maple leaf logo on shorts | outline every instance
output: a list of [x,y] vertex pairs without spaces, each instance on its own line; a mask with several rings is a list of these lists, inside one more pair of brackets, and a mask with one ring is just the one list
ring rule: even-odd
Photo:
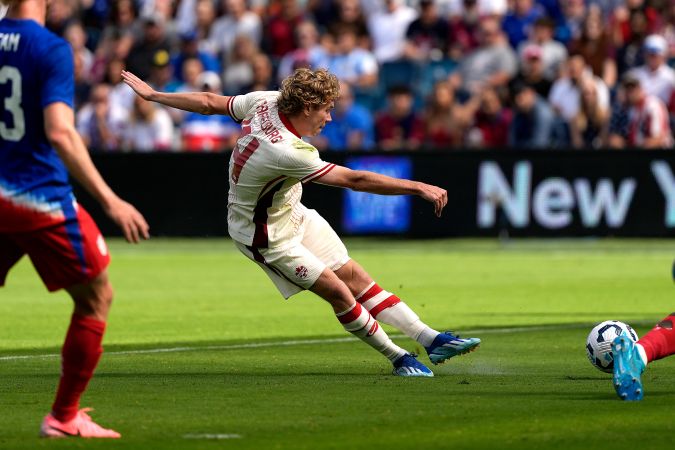
[[296,277],[304,279],[307,278],[308,274],[308,269],[304,266],[298,266],[297,268],[296,266],[295,273]]

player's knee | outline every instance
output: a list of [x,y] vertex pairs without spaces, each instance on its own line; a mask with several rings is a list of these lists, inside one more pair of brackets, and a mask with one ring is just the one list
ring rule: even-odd
[[114,294],[112,286],[105,273],[92,280],[88,283],[72,287],[69,291],[76,305],[76,312],[89,316],[93,316],[101,320],[106,320]]
[[100,320],[105,320],[113,300],[114,292],[111,284],[107,279],[92,286],[91,292],[89,297],[87,300],[88,306],[93,314]]

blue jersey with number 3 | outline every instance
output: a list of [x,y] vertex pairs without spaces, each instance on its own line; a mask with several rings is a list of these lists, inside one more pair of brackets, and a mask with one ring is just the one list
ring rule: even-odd
[[66,169],[45,135],[43,109],[52,103],[62,102],[73,108],[74,88],[74,75],[72,50],[67,42],[31,20],[5,19],[0,20],[0,202],[8,203],[44,213],[55,213],[64,201],[72,201],[72,194]]

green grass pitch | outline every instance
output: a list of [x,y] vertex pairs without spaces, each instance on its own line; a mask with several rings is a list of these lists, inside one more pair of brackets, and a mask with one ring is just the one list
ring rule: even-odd
[[[0,291],[0,449],[81,448],[142,449],[555,449],[600,449],[610,445],[628,449],[664,448],[675,428],[675,356],[651,364],[644,376],[645,400],[635,403],[621,402],[615,395],[608,376],[594,369],[585,358],[585,338],[593,324],[610,318],[632,323],[640,335],[675,308],[675,289],[671,273],[675,248],[674,240],[516,240],[502,243],[492,240],[452,240],[410,241],[379,239],[347,239],[349,251],[383,287],[400,295],[431,326],[480,337],[484,341],[478,351],[432,368],[437,376],[431,379],[404,379],[390,376],[390,363],[364,344],[349,338],[324,302],[306,292],[284,302],[261,270],[237,252],[229,240],[152,240],[135,247],[112,239],[110,272],[117,294],[104,344],[106,351],[82,404],[95,407],[94,419],[123,433],[122,441],[38,440],[39,422],[50,407],[59,371],[58,353],[72,307],[65,293],[47,294],[26,258],[10,272],[6,287]],[[395,341],[410,351],[419,351],[414,342],[397,334]]]

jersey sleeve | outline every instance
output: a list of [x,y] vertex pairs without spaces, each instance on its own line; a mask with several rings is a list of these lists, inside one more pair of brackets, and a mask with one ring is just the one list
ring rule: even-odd
[[254,108],[258,101],[265,97],[277,98],[279,92],[273,91],[256,91],[243,95],[236,95],[228,98],[227,109],[228,114],[238,123],[244,120],[247,116],[252,114]]
[[52,103],[59,102],[67,103],[72,109],[74,106],[74,72],[73,55],[70,45],[65,41],[57,41],[55,45],[48,46],[41,59],[41,71],[43,79],[41,87],[41,106],[44,108]]
[[332,170],[335,166],[335,164],[325,162],[321,159],[317,150],[311,145],[299,139],[292,144],[293,149],[283,153],[279,160],[279,171],[286,176],[297,179],[304,183],[317,180]]

